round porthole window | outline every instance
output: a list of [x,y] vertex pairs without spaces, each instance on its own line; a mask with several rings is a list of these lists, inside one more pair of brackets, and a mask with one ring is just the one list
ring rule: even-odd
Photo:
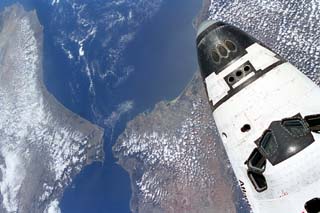
[[232,76],[231,75],[228,79],[229,84],[230,83],[233,83],[235,80],[236,79]]
[[245,67],[243,68],[245,72],[249,72],[251,69],[252,68],[248,65],[245,65],[247,66],[243,66]]
[[247,132],[251,130],[251,126],[249,124],[245,124],[241,129],[241,132]]
[[241,77],[243,75],[242,70],[241,72],[240,70],[236,72],[236,76],[239,77]]
[[307,212],[310,213],[319,213],[320,211],[320,198],[315,198],[313,199],[312,199],[307,202],[306,202],[305,206],[304,206]]

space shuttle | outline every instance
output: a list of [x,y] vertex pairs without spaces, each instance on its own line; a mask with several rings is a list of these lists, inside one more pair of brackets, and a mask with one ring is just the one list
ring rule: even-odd
[[264,44],[240,29],[224,22],[206,21],[200,25],[196,39],[199,66],[215,122],[227,154],[245,199],[254,213],[320,213],[320,88],[311,80],[291,64]]

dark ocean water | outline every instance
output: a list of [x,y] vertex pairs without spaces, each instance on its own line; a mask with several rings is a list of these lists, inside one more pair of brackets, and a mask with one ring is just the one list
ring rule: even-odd
[[[44,81],[49,91],[65,106],[81,116],[105,128],[104,142],[105,146],[105,163],[95,163],[85,168],[74,180],[71,186],[67,188],[60,204],[62,212],[69,213],[93,213],[97,212],[126,213],[130,211],[129,204],[131,193],[129,176],[116,162],[112,155],[112,146],[125,127],[127,122],[143,111],[152,109],[156,103],[164,99],[169,100],[175,98],[184,88],[191,79],[197,68],[195,45],[195,31],[192,26],[192,21],[201,8],[202,0],[164,0],[160,9],[154,17],[144,23],[140,28],[134,40],[129,44],[124,55],[123,63],[134,66],[135,70],[127,80],[116,88],[106,88],[107,83],[100,79],[94,79],[96,94],[93,99],[87,90],[89,83],[87,76],[78,74],[79,67],[71,65],[61,49],[54,45],[55,31],[49,16],[51,5],[44,1],[30,0],[19,0],[28,9],[36,9],[41,23],[44,27]],[[108,117],[117,106],[127,100],[133,100],[134,108],[118,120],[112,131],[109,126],[104,126],[92,110],[92,105],[100,111],[100,115]],[[70,82],[78,85],[76,94],[70,91]],[[16,1],[0,0],[0,8]],[[77,101],[73,101],[76,96]]]

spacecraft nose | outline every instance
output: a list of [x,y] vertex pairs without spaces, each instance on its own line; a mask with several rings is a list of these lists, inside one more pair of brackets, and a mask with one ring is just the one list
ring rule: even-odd
[[224,23],[222,22],[216,22],[212,20],[207,20],[205,21],[204,21],[199,25],[197,33],[197,37],[202,33],[208,29],[209,27],[213,26],[217,26],[224,25]]
[[214,72],[217,74],[223,70],[234,60],[243,56],[247,53],[246,48],[258,41],[243,31],[229,24],[223,22],[205,21],[199,26],[197,34],[197,44],[198,60],[202,75],[204,78],[208,76]]

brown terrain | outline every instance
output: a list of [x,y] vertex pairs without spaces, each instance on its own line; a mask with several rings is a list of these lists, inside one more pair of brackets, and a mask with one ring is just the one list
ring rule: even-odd
[[203,213],[207,212],[226,213],[236,212],[236,191],[234,187],[233,175],[217,133],[200,75],[196,74],[194,78],[180,96],[175,101],[158,103],[152,112],[141,114],[128,124],[126,129],[114,147],[114,155],[119,158],[119,162],[130,174],[132,182],[133,196],[131,204],[132,212],[196,212]]

